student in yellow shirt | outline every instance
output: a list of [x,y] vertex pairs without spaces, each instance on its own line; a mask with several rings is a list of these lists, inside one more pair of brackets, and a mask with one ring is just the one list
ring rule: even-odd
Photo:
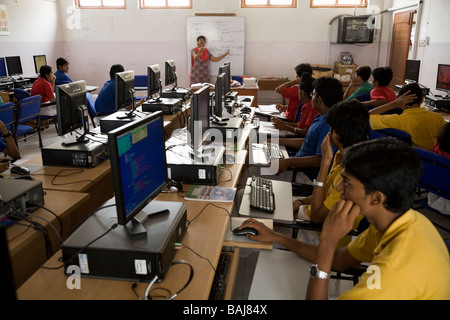
[[[253,227],[259,231],[257,236],[248,235],[252,239],[264,242],[277,242],[306,259],[313,262],[310,271],[311,276],[307,292],[307,299],[328,299],[329,276],[332,269],[343,271],[364,261],[371,264],[356,286],[341,295],[338,299],[450,299],[450,259],[448,250],[442,238],[428,219],[412,208],[418,181],[421,174],[421,162],[415,151],[409,146],[393,138],[386,138],[359,143],[346,150],[342,163],[343,167],[342,175],[343,179],[338,188],[343,197],[332,209],[325,220],[318,246],[310,245],[279,235],[255,220],[247,220],[241,227]],[[337,242],[351,230],[355,217],[362,213],[372,225],[346,247],[336,250]]]

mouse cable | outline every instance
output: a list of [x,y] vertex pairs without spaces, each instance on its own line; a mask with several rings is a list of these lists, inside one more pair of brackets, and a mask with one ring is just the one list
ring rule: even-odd
[[201,255],[195,251],[191,248],[181,243],[174,243],[175,249],[178,250],[183,249],[183,248],[187,249],[196,255],[200,258],[206,260],[210,265],[215,272],[216,270],[215,268],[209,259]]
[[232,231],[231,222],[231,215],[229,211],[225,208],[219,206],[213,203],[207,203],[193,219],[189,220],[187,220],[188,224],[189,225],[202,214],[205,209],[210,205],[223,210],[226,211],[226,212],[230,218],[230,222],[229,227],[230,227],[230,231]]

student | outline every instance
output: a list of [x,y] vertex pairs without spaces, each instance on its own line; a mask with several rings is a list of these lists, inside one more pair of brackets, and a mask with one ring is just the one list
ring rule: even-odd
[[[31,96],[37,95],[41,95],[41,102],[45,104],[46,103],[55,103],[56,101],[54,94],[55,84],[55,78],[51,66],[45,65],[40,67],[40,76],[33,84],[30,92]],[[41,108],[40,116],[56,116],[57,113],[55,104],[50,106],[42,107]]]
[[[424,98],[420,86],[416,83],[412,83],[402,87],[399,92],[399,97],[409,92],[409,95],[414,95],[415,99],[411,102],[404,104],[400,101],[380,106],[369,111],[371,128],[374,130],[389,128],[394,128],[410,133],[413,146],[431,151],[437,139],[439,133],[441,129],[446,123],[445,119],[439,114],[434,112],[428,111],[421,106]],[[399,107],[403,109],[402,114],[383,114],[386,112]]]
[[[346,150],[342,163],[343,169],[342,174],[343,180],[338,187],[343,197],[332,209],[324,222],[318,246],[306,244],[276,233],[253,218],[245,221],[241,227],[251,227],[258,230],[258,236],[247,235],[251,239],[263,242],[277,242],[313,263],[310,273],[319,272],[320,276],[310,277],[307,293],[307,299],[328,299],[329,275],[332,269],[342,271],[366,261],[372,264],[369,270],[362,275],[358,284],[337,298],[342,299],[400,299],[405,300],[428,299],[450,299],[450,260],[448,250],[442,238],[429,220],[418,212],[412,209],[419,178],[421,174],[421,163],[417,154],[410,146],[393,138],[385,138],[359,143]],[[360,214],[364,215],[371,224],[368,228],[346,247],[336,250],[337,242],[351,230],[355,217]]]
[[368,66],[359,66],[355,71],[355,76],[351,80],[349,85],[344,95],[344,100],[349,100],[358,99],[362,95],[369,95],[374,88],[373,84],[369,80],[371,73],[371,68]]
[[[3,153],[13,158],[14,159],[19,159],[21,156],[19,151],[10,131],[8,131],[4,123],[0,120],[0,153]],[[7,170],[9,168],[10,162],[3,162],[5,163],[0,163],[0,173]]]
[[[120,64],[115,64],[111,66],[109,74],[111,78],[107,81],[106,81],[99,93],[97,98],[95,102],[95,106],[96,112],[99,117],[108,115],[113,113],[117,111],[115,107],[115,77],[116,73],[124,72],[125,71],[124,67]],[[147,99],[143,98],[138,102],[136,104],[137,107],[141,105]]]
[[55,85],[59,85],[73,82],[72,80],[67,74],[69,70],[69,62],[64,58],[61,57],[56,60],[57,68],[58,69],[54,74],[56,79],[55,81]]
[[370,101],[363,102],[365,103],[363,104],[374,107],[389,103],[396,100],[397,98],[395,91],[388,87],[393,77],[393,70],[389,67],[380,67],[372,70],[372,82],[375,87],[370,93]]
[[[298,218],[309,220],[315,223],[322,223],[325,219],[335,203],[339,202],[341,195],[339,191],[336,187],[342,179],[341,175],[342,167],[340,162],[345,150],[351,146],[357,143],[368,140],[370,127],[369,122],[369,114],[367,108],[357,100],[340,102],[332,106],[328,112],[326,120],[330,127],[330,131],[321,144],[322,158],[319,172],[315,181],[323,185],[316,185],[311,196],[294,201],[294,213],[298,213]],[[302,240],[312,243],[318,240],[318,232],[307,231],[298,233],[303,236]],[[341,239],[337,248],[343,247],[350,242],[352,237],[348,236]],[[353,229],[356,229],[363,217],[360,215],[355,221]],[[338,150],[335,155],[332,148],[333,144]]]
[[300,102],[304,104],[301,107],[301,115],[298,123],[285,121],[276,117],[272,119],[275,128],[281,130],[286,130],[292,132],[301,137],[305,137],[307,133],[310,126],[318,112],[317,110],[313,108],[311,95],[314,89],[313,84],[315,80],[309,72],[304,72],[301,77],[301,80],[298,93]]
[[284,112],[288,122],[295,122],[295,118],[297,110],[300,104],[299,95],[299,85],[301,81],[302,73],[306,72],[312,75],[313,71],[309,63],[303,63],[295,66],[296,77],[295,79],[282,84],[275,89],[276,92],[282,95],[283,99],[288,99],[288,104],[287,106],[279,104],[276,105],[276,108]]
[[206,42],[206,38],[202,35],[197,37],[197,47],[191,50],[191,72],[190,79],[191,85],[197,83],[210,83],[209,70],[209,60],[216,62],[221,60],[230,53],[229,49],[225,54],[218,57],[216,57],[209,53],[205,46]]

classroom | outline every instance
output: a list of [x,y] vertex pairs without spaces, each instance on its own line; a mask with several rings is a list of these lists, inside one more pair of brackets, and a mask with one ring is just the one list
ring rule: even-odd
[[[325,217],[318,223],[310,216],[317,208],[317,196],[322,197],[317,211],[354,213],[364,205],[346,209],[344,196],[346,183],[361,182],[344,164],[355,160],[343,150],[363,150],[364,140],[392,136],[410,145],[392,150],[392,173],[403,154],[417,155],[425,173],[414,181],[413,202],[395,222],[391,206],[374,205],[359,215],[368,225],[354,223],[353,230],[342,233],[347,246],[334,246],[331,255],[342,257],[344,265],[360,261],[356,254],[365,255],[359,234],[383,235],[373,214],[383,212],[397,228],[408,219],[419,220],[432,234],[425,243],[438,247],[436,255],[425,247],[417,252],[428,253],[430,261],[445,262],[437,269],[442,281],[450,279],[449,243],[450,233],[450,162],[441,149],[438,159],[433,148],[419,148],[418,134],[378,128],[385,113],[413,104],[403,86],[410,82],[423,94],[415,109],[435,115],[433,143],[450,119],[450,36],[450,2],[445,0],[26,0],[3,0],[0,4],[0,58],[16,57],[21,71],[3,78],[0,64],[0,97],[16,111],[21,104],[12,87],[32,91],[33,82],[43,77],[37,65],[38,57],[57,72],[57,58],[64,58],[72,84],[53,85],[55,99],[49,101],[58,115],[41,115],[33,130],[39,134],[16,143],[22,158],[3,173],[4,178],[31,177],[18,179],[0,179],[0,190],[10,189],[9,180],[32,185],[44,193],[30,224],[36,230],[27,230],[17,222],[0,229],[10,256],[3,262],[12,279],[2,284],[1,298],[24,300],[192,300],[168,312],[174,315],[210,313],[226,315],[213,301],[228,299],[235,315],[272,313],[271,302],[311,299],[449,300],[450,292],[436,283],[424,285],[428,278],[417,282],[426,287],[437,286],[434,295],[413,290],[392,288],[404,272],[421,272],[420,267],[387,273],[390,267],[367,264],[343,271],[333,265],[319,236]],[[361,66],[369,67],[373,88],[374,70],[386,67],[393,73],[387,86],[396,98],[372,105],[375,96],[360,98],[357,105],[341,100],[354,92],[353,84]],[[307,164],[282,161],[299,157],[309,134],[297,135],[301,114],[298,97],[303,90],[326,128],[315,148],[318,152]],[[370,134],[344,147],[339,141],[340,126],[325,116],[330,108],[330,118],[352,122],[359,116],[370,118]],[[208,78],[191,78],[199,36],[203,36],[210,57]],[[254,182],[269,188],[276,206],[256,215],[250,192]],[[116,93],[114,113],[94,112],[110,78],[128,88]],[[75,140],[93,147],[67,165],[59,151],[61,143]],[[262,169],[255,148],[271,148],[261,140],[269,137],[271,146],[285,147],[285,154]],[[297,105],[291,116],[275,105],[288,105],[289,99],[281,95],[281,87],[294,80]],[[76,91],[82,91],[85,106],[77,111],[81,118],[67,120],[76,99]],[[324,77],[328,81],[309,81],[295,70],[300,64],[310,65],[312,80]],[[285,122],[295,122],[286,136],[279,135],[275,113]],[[2,147],[15,130],[0,125]],[[2,199],[0,222],[15,207]],[[433,193],[444,207],[423,208]],[[345,105],[356,115],[346,117],[334,111]],[[298,245],[305,233],[315,234],[307,246]],[[240,309],[239,300],[252,300],[252,307]],[[82,121],[83,135],[71,128]],[[293,151],[293,136],[303,140]],[[146,143],[152,154],[133,144]],[[204,116],[208,127],[195,126]],[[157,109],[160,95],[167,108]],[[208,307],[191,302],[208,299]],[[408,260],[412,243],[401,256]],[[148,186],[146,182],[160,179],[161,184]],[[332,97],[334,84],[341,98]],[[212,142],[209,148],[199,148],[205,141]],[[29,169],[24,175],[13,166]],[[295,306],[286,303],[286,315]],[[208,198],[216,193],[222,193],[223,198]],[[326,200],[337,197],[328,209]],[[76,260],[74,271],[66,264]],[[325,96],[336,102],[327,106]],[[305,132],[315,126],[312,118]],[[364,116],[356,114],[363,104]],[[137,86],[138,75],[146,80]],[[378,162],[390,163],[387,156]],[[377,288],[380,278],[384,291]],[[76,143],[74,149],[86,151]],[[150,226],[162,228],[155,233]],[[130,134],[133,142],[123,139]],[[232,80],[227,90],[227,76]],[[405,161],[405,168],[415,161]]]

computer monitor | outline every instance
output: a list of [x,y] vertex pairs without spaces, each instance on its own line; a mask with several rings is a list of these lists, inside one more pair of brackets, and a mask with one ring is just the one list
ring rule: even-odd
[[84,143],[88,142],[85,136],[89,131],[88,110],[86,106],[87,105],[86,98],[86,82],[83,80],[60,85],[56,87],[56,103],[58,127],[58,135],[62,136],[75,130],[81,127],[84,131],[82,135],[78,137],[72,142],[63,142],[62,146],[68,146],[79,143]]
[[34,55],[33,58],[35,67],[35,71],[38,75],[40,73],[40,69],[43,65],[47,65],[46,55]]
[[0,224],[0,270],[1,274],[0,281],[0,301],[9,301],[16,300],[16,292],[10,256],[8,246],[8,242],[6,236],[6,227]]
[[20,75],[24,74],[23,73],[22,67],[21,60],[20,56],[13,56],[11,57],[6,57],[6,60],[8,71],[9,76]]
[[175,61],[173,60],[168,60],[166,61],[165,62],[165,86],[168,86],[173,84],[173,90],[176,90],[177,84],[176,65]]
[[358,43],[372,43],[374,36],[374,30],[375,18],[372,16],[343,16],[338,19],[338,26],[337,43],[345,43],[349,44]]
[[225,93],[224,94],[226,97],[231,91],[231,66],[230,62],[226,62],[223,66],[219,68],[219,74],[224,73],[225,73],[226,76],[225,76],[228,81],[225,81],[224,84]]
[[405,82],[418,82],[420,69],[420,60],[409,60],[409,58],[406,62],[405,78]]
[[221,117],[222,117],[224,108],[225,108],[225,83],[227,82],[226,73],[221,73],[217,78],[215,86],[214,97],[214,101],[212,111],[212,116]]
[[450,65],[444,64],[438,64],[437,76],[436,89],[447,93],[446,98],[450,97]]
[[200,150],[203,142],[206,137],[205,135],[209,128],[210,117],[209,98],[209,94],[210,90],[208,85],[205,85],[199,90],[194,93],[192,97],[191,104],[191,113],[189,121],[190,145],[193,149],[194,153]]
[[3,58],[0,58],[0,79],[2,78],[6,78],[7,76],[7,72],[5,58],[1,57]]
[[108,141],[111,165],[115,194],[118,224],[125,226],[133,239],[147,233],[142,225],[134,219],[149,203],[153,199],[167,186],[167,167],[162,112],[158,111],[138,120],[131,122],[108,133]]
[[136,109],[135,95],[134,82],[134,71],[132,70],[120,72],[115,74],[115,109],[117,110],[131,106],[132,106],[131,111],[123,117],[117,117],[120,118],[131,118],[135,117],[134,112]]
[[160,77],[160,66],[157,64],[153,65],[151,65],[147,67],[148,80],[148,96],[150,97],[155,94],[159,93],[159,96],[156,98],[159,100],[161,95],[162,89],[162,85]]

